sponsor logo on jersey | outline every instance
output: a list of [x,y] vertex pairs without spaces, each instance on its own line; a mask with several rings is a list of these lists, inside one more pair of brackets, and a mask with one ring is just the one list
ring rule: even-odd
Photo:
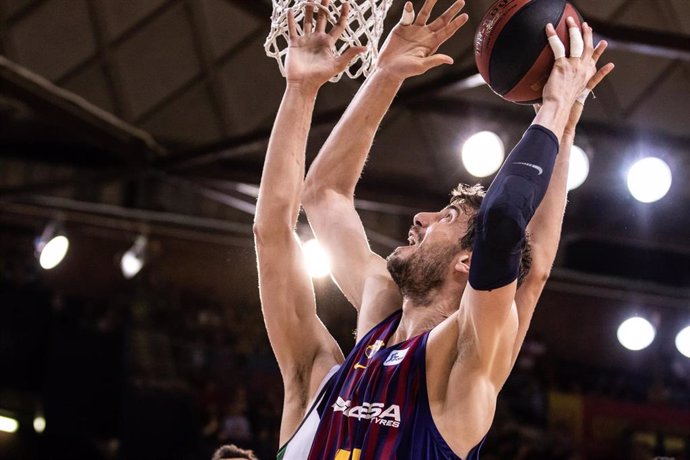
[[409,349],[398,350],[391,352],[386,359],[383,364],[385,366],[393,366],[397,365],[402,362],[406,355]]
[[367,365],[366,362],[374,356],[385,344],[385,342],[381,340],[376,340],[373,344],[368,346],[365,351],[365,356],[364,363],[359,362],[354,365],[354,369],[366,369]]
[[386,408],[384,403],[374,403],[364,402],[360,405],[352,406],[351,400],[345,400],[338,395],[337,401],[331,406],[335,413],[342,412],[346,417],[355,418],[359,420],[368,420],[373,423],[396,428],[400,426],[401,418],[400,406],[394,404]]

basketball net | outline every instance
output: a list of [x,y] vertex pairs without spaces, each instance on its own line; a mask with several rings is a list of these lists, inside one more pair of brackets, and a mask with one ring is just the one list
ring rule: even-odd
[[[384,20],[393,0],[350,0],[350,9],[346,29],[336,43],[333,51],[336,56],[341,55],[348,48],[354,46],[364,46],[368,49],[354,59],[345,71],[333,77],[330,81],[335,82],[339,80],[345,72],[352,79],[368,75],[373,70],[378,54],[378,43],[383,32]],[[305,14],[305,5],[311,3],[314,7],[314,11],[326,10],[328,21],[332,27],[336,23],[343,0],[333,0],[325,8],[317,1],[311,0],[273,0],[273,11],[271,19],[271,29],[264,45],[267,56],[276,58],[282,75],[286,75],[284,66],[289,40],[287,11],[293,9],[299,35],[303,33],[302,26]]]

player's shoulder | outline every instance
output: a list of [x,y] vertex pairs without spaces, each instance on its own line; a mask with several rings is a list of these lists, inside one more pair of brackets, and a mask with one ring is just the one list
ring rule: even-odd
[[458,346],[461,341],[463,334],[463,328],[459,319],[460,315],[458,310],[430,330],[427,342],[427,362],[437,360],[451,363],[458,358]]
[[402,309],[400,305],[397,305],[397,308],[393,307],[386,309],[364,309],[360,311],[357,319],[356,344],[359,344],[386,328],[390,328],[392,326],[396,326],[402,314]]
[[368,289],[365,289],[357,320],[357,330],[356,337],[358,342],[360,340],[373,329],[384,321],[388,319],[402,308],[402,297],[398,288],[391,280],[392,285],[383,287],[379,285],[377,289],[370,285]]
[[472,321],[461,308],[445,319],[430,331],[427,341],[426,352],[427,374],[436,380],[448,382],[454,376],[465,380],[476,377],[481,377],[482,363],[479,354],[477,332]]

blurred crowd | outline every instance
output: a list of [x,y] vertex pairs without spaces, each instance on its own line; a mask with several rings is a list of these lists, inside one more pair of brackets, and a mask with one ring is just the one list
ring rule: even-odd
[[[237,305],[233,308],[164,286],[143,286],[106,300],[97,301],[74,298],[46,289],[30,278],[13,283],[0,279],[0,357],[18,377],[10,380],[8,372],[0,378],[0,388],[28,386],[41,397],[48,428],[42,438],[52,440],[47,446],[54,451],[56,445],[72,453],[66,458],[117,459],[210,459],[219,446],[233,444],[252,451],[261,460],[276,458],[282,402],[282,382],[264,328],[259,305]],[[638,374],[619,370],[597,368],[588,364],[563,361],[552,355],[536,333],[528,338],[514,370],[499,398],[495,421],[482,450],[482,460],[527,459],[573,460],[593,459],[580,435],[569,425],[550,416],[549,400],[553,393],[604,397],[614,401],[661,406],[690,411],[690,361],[672,355],[656,361],[648,372]],[[688,434],[627,431],[616,439],[615,456],[607,455],[606,459],[647,459],[666,456],[690,460]],[[350,321],[339,321],[334,336],[346,349],[354,344]],[[24,368],[42,359],[40,371]],[[81,440],[90,447],[77,451],[74,446]],[[44,458],[25,455],[20,458]],[[26,355],[17,354],[24,347]]]
[[[554,392],[603,397],[616,401],[644,404],[665,405],[690,410],[690,360],[674,356],[658,361],[653,371],[647,374],[638,374],[561,360],[552,356],[536,333],[526,341],[516,367],[501,394],[495,422],[482,450],[482,459],[527,459],[576,460],[585,458],[585,448],[569,426],[549,419],[549,394]],[[274,458],[277,449],[282,397],[281,381],[256,307],[229,312],[221,307],[210,305],[195,309],[195,317],[177,322],[186,331],[176,331],[178,337],[186,336],[186,341],[177,341],[175,359],[187,380],[194,383],[204,415],[203,438],[209,450],[219,443],[234,443],[253,449],[261,459]],[[656,446],[662,439],[639,443],[629,435],[630,439],[621,439],[618,448],[621,459],[648,458],[668,454],[663,446]],[[341,343],[352,345],[351,329],[344,327],[337,335]],[[676,449],[674,455],[677,460],[682,458]],[[643,454],[635,455],[635,448]]]

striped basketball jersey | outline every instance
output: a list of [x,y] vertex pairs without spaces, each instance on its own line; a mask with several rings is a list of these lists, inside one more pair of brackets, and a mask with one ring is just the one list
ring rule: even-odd
[[[439,432],[431,416],[426,385],[425,357],[428,332],[392,346],[385,347],[397,327],[402,316],[402,311],[398,311],[377,325],[360,340],[344,362],[327,383],[308,417],[318,415],[318,426],[312,430],[313,439],[307,460],[461,460],[452,451]],[[466,460],[477,460],[480,444],[471,450]]]

